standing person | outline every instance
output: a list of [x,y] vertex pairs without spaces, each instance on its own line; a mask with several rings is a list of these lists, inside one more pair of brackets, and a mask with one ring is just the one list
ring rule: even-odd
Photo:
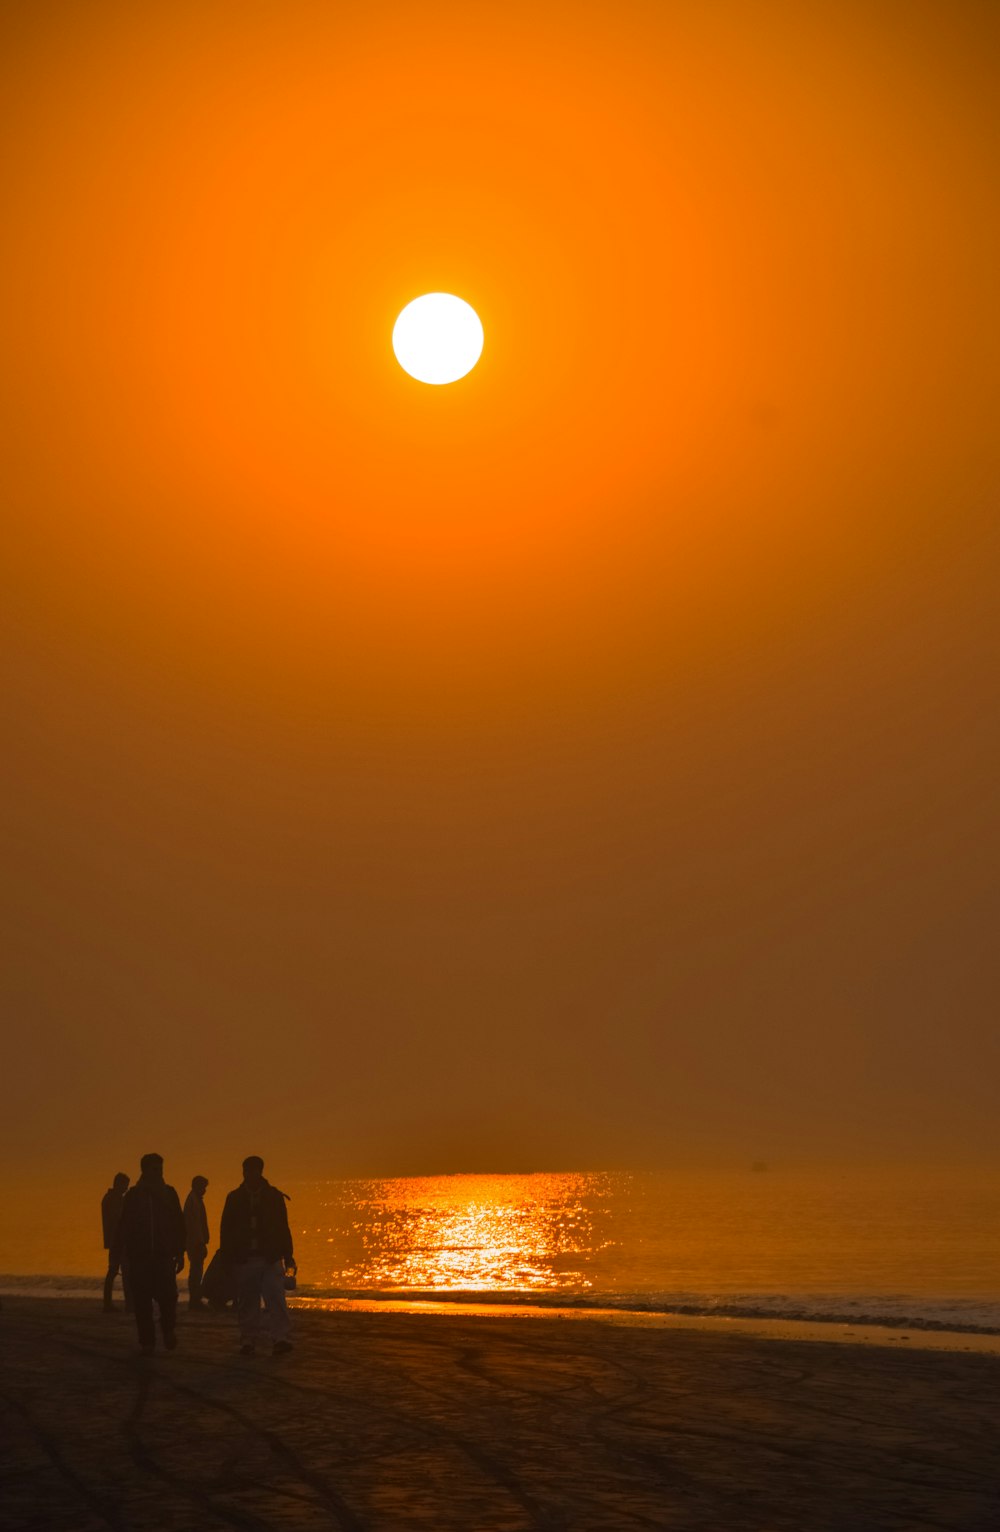
[[189,1273],[188,1288],[190,1309],[203,1309],[207,1307],[201,1296],[202,1277],[209,1241],[209,1228],[203,1198],[209,1183],[206,1177],[198,1175],[192,1179],[191,1188],[184,1205],[185,1238]]
[[104,1249],[108,1252],[108,1264],[104,1283],[103,1302],[104,1312],[114,1312],[113,1293],[114,1281],[120,1269],[125,1303],[125,1312],[131,1312],[132,1306],[127,1260],[121,1261],[112,1255],[125,1194],[130,1184],[130,1176],[120,1172],[114,1176],[112,1186],[104,1193],[101,1206]]
[[162,1156],[148,1153],[140,1161],[141,1175],[135,1186],[126,1193],[115,1241],[115,1251],[127,1259],[140,1349],[146,1355],[155,1350],[153,1302],[157,1302],[164,1345],[169,1351],[176,1347],[177,1274],[183,1269],[185,1244],[184,1218],[176,1191],[164,1181]]
[[244,1182],[226,1197],[220,1228],[220,1247],[223,1259],[233,1268],[237,1286],[237,1302],[242,1355],[253,1356],[261,1325],[260,1312],[261,1302],[265,1303],[274,1356],[291,1352],[290,1322],[286,1304],[284,1275],[296,1271],[284,1194],[263,1178],[264,1160],[252,1155],[243,1161]]

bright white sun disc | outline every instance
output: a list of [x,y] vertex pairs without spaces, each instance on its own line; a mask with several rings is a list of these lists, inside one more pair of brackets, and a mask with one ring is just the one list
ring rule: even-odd
[[429,293],[414,299],[403,308],[396,320],[392,336],[393,350],[400,365],[411,377],[424,383],[439,385],[455,382],[469,373],[479,360],[484,344],[483,326],[474,309],[461,298],[448,293]]

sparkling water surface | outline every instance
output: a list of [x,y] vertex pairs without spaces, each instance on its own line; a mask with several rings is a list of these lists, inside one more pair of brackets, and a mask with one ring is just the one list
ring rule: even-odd
[[[316,1297],[348,1295],[508,1302],[861,1320],[1000,1329],[1000,1172],[801,1170],[749,1168],[735,1172],[591,1173],[575,1172],[285,1181],[303,1295]],[[5,1247],[1,1264],[9,1289],[63,1291],[73,1287],[68,1271],[93,1283],[102,1268],[100,1247],[88,1231],[85,1242],[32,1238],[29,1218],[15,1263]],[[214,1227],[223,1197],[212,1187],[207,1202]]]

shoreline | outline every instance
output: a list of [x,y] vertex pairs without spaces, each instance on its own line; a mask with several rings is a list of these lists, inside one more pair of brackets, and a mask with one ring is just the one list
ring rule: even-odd
[[[289,1307],[299,1313],[398,1313],[420,1317],[485,1318],[600,1322],[634,1329],[695,1331],[719,1335],[737,1335],[770,1341],[795,1341],[1000,1355],[1000,1333],[956,1327],[921,1320],[889,1324],[876,1320],[835,1316],[818,1319],[802,1319],[780,1316],[640,1309],[572,1303],[560,1305],[493,1298],[488,1299],[381,1296],[328,1296],[305,1293],[289,1298]],[[100,1279],[80,1279],[95,1284],[82,1291],[27,1291],[0,1283],[0,1297],[6,1300],[91,1305],[98,1301]]]
[[303,1297],[291,1306],[303,1312],[395,1312],[431,1317],[491,1318],[596,1322],[633,1329],[674,1330],[720,1335],[739,1335],[767,1341],[785,1340],[850,1345],[891,1346],[905,1344],[914,1349],[954,1352],[970,1352],[1000,1356],[1000,1334],[888,1324],[858,1320],[848,1324],[839,1319],[812,1320],[637,1310],[578,1305],[561,1307],[544,1305],[421,1300],[316,1299]]
[[0,1311],[0,1480],[3,1532],[161,1532],[166,1525],[196,1532],[226,1524],[258,1532],[424,1532],[625,1532],[631,1528],[740,1532],[910,1531],[924,1525],[960,1532],[1000,1525],[1000,1367],[995,1356],[882,1345],[841,1345],[671,1325],[569,1321],[549,1314],[429,1315],[388,1310],[296,1311],[293,1354],[242,1359],[232,1316],[180,1311],[177,1350],[139,1358],[133,1321],[121,1311],[104,1316],[90,1300],[12,1298]]

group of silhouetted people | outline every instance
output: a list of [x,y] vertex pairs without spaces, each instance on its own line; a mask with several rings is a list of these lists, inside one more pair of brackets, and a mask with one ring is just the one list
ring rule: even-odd
[[221,1221],[219,1247],[207,1273],[204,1269],[210,1238],[204,1195],[209,1183],[205,1176],[194,1176],[183,1210],[176,1190],[164,1181],[162,1156],[151,1153],[141,1157],[139,1178],[132,1187],[128,1175],[119,1172],[102,1200],[102,1222],[108,1264],[104,1287],[104,1311],[113,1311],[114,1279],[121,1273],[126,1311],[134,1313],[141,1353],[153,1354],[156,1342],[153,1305],[157,1305],[163,1342],[167,1350],[176,1349],[177,1276],[188,1259],[189,1308],[196,1310],[206,1308],[203,1292],[209,1285],[220,1303],[235,1298],[243,1356],[253,1356],[262,1328],[262,1306],[275,1356],[292,1351],[285,1287],[294,1286],[296,1269],[284,1194],[263,1178],[264,1161],[257,1155],[243,1160],[243,1182],[226,1197]]

